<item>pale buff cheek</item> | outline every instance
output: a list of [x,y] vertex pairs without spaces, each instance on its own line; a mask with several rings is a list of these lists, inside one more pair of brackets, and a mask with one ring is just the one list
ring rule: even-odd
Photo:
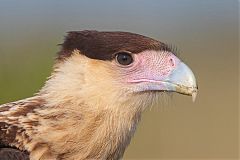
[[[125,79],[129,76],[121,67],[117,66],[115,61],[105,61],[90,59],[80,54],[79,52],[75,51],[76,53],[65,62],[58,68],[56,68],[57,73],[53,76],[55,77],[48,81],[43,91],[46,90],[48,94],[44,95],[48,101],[48,105],[59,105],[59,102],[63,106],[69,106],[64,103],[69,102],[76,104],[70,109],[79,110],[80,108],[79,103],[84,111],[89,112],[97,110],[107,109],[113,107],[117,103],[122,103],[127,100],[131,98],[132,90],[132,86],[126,83]],[[89,107],[83,108],[83,101]],[[135,74],[136,73],[133,69],[132,73]]]
[[[54,89],[59,91],[52,95],[55,97],[53,99],[58,98],[55,96],[61,97],[60,93],[64,92],[64,95],[68,94],[71,95],[78,95],[78,99],[73,101],[75,102],[79,101],[79,103],[84,100],[91,104],[93,110],[94,109],[101,104],[104,106],[110,106],[114,103],[116,103],[116,100],[124,99],[122,95],[123,90],[125,86],[125,83],[121,83],[120,79],[124,76],[119,75],[120,68],[116,67],[115,63],[112,61],[104,61],[100,60],[90,59],[76,52],[64,65],[57,69],[60,74],[55,78],[57,82],[51,82],[50,88],[54,84]],[[66,102],[66,96],[61,98]],[[61,74],[62,72],[67,74]]]

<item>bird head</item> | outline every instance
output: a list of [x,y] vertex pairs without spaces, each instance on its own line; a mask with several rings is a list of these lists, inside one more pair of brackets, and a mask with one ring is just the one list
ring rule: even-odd
[[[197,92],[197,84],[193,73],[190,68],[177,57],[170,47],[163,43],[153,39],[137,34],[126,32],[109,32],[87,31],[68,32],[62,47],[62,50],[59,52],[54,74],[47,83],[48,88],[54,88],[53,101],[58,96],[59,101],[66,101],[66,97],[71,101],[82,103],[82,101],[88,101],[89,106],[99,106],[99,103],[106,107],[121,102],[120,104],[134,102],[133,105],[140,106],[144,103],[144,107],[153,102],[153,97],[159,97],[161,92],[175,92],[191,96],[195,99]],[[76,96],[74,101],[69,99]]]

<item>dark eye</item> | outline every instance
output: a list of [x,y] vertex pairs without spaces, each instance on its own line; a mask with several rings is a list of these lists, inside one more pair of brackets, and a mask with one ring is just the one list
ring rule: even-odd
[[128,65],[132,63],[133,62],[133,58],[131,54],[126,52],[119,52],[118,54],[117,52],[116,58],[117,62],[122,65]]

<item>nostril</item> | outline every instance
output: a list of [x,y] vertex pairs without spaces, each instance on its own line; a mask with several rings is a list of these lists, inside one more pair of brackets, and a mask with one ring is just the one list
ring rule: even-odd
[[170,58],[169,61],[170,64],[173,68],[175,65],[175,63],[173,58]]

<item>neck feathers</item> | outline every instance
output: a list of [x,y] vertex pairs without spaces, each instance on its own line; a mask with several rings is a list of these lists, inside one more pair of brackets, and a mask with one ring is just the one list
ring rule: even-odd
[[[39,111],[39,113],[43,118],[40,120],[43,125],[39,126],[38,130],[41,131],[38,135],[38,139],[42,139],[50,147],[49,149],[55,151],[52,153],[62,153],[56,156],[59,158],[66,159],[118,159],[122,157],[124,152],[130,141],[136,129],[136,126],[140,119],[141,111],[133,108],[129,110],[125,110],[130,106],[123,104],[120,106],[109,106],[106,110],[106,108],[99,106],[94,106],[93,108],[104,108],[96,111],[87,108],[92,108],[83,102],[82,103],[70,104],[66,104],[67,106],[61,106],[49,108]],[[116,108],[120,107],[123,109],[113,109]],[[74,110],[79,107],[78,111]],[[76,106],[70,106],[72,105],[78,105]],[[73,107],[73,110],[69,109]]]
[[[121,158],[135,130],[141,114],[142,110],[139,106],[141,100],[132,98],[130,99],[126,93],[118,92],[122,90],[111,84],[112,80],[105,68],[104,62],[100,65],[96,64],[100,62],[93,61],[89,62],[89,59],[79,54],[75,54],[73,57],[63,62],[56,67],[54,73],[40,92],[39,96],[46,101],[45,108],[36,113],[42,117],[39,121],[40,125],[38,126],[35,138],[44,142],[52,153],[44,152],[47,154],[61,159],[117,159]],[[97,66],[101,67],[102,73],[94,72],[95,71],[92,67]]]

